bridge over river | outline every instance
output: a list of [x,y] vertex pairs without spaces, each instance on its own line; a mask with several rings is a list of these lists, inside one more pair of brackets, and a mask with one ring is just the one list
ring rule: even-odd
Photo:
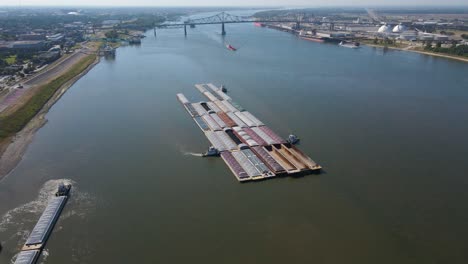
[[167,23],[155,26],[154,29],[156,35],[156,28],[184,28],[184,34],[187,35],[187,26],[193,28],[197,25],[217,24],[221,24],[221,34],[226,36],[225,24],[242,23],[255,23],[253,22],[262,23],[295,23],[295,28],[299,30],[301,22],[316,24],[322,24],[322,22],[313,20],[309,21],[304,21],[302,16],[298,16],[294,18],[279,19],[275,18],[269,19],[259,19],[252,16],[239,16],[228,14],[230,13],[222,12],[211,16],[193,19],[189,19],[181,23]]

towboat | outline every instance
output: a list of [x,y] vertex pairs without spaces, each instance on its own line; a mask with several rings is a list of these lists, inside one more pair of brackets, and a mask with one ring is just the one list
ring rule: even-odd
[[298,143],[301,140],[298,137],[292,134],[291,133],[288,137],[287,142],[288,142],[293,145]]
[[360,43],[358,42],[348,43],[350,42],[341,41],[339,44],[339,46],[350,48],[358,48],[360,47]]
[[232,46],[233,45],[227,44],[226,46],[229,50],[234,51],[238,50]]
[[219,156],[220,154],[218,150],[213,146],[210,146],[208,150],[208,151],[201,155],[204,157],[215,156]]
[[71,184],[68,184],[60,183],[58,187],[58,189],[56,193],[55,192],[55,196],[67,196],[69,193],[71,188]]

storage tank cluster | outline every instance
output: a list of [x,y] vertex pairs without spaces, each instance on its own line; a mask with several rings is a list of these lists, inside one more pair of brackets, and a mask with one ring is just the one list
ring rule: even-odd
[[377,31],[377,33],[384,34],[397,33],[397,34],[405,32],[407,29],[404,25],[400,24],[397,25],[392,28],[391,27],[391,26],[387,24],[383,24]]
[[412,41],[417,40],[428,40],[445,41],[450,40],[448,36],[444,35],[429,33],[413,30],[409,30],[405,25],[399,24],[394,26],[393,29],[389,24],[385,24],[380,26],[377,31],[377,35],[383,37],[389,37],[397,39]]

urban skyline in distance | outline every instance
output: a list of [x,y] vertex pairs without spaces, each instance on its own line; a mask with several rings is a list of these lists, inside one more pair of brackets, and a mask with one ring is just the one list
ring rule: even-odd
[[397,6],[408,7],[436,7],[459,6],[468,6],[468,2],[464,0],[448,0],[443,2],[437,1],[413,0],[409,1],[399,0],[392,1],[386,0],[375,0],[377,1],[365,0],[352,1],[346,0],[294,0],[290,1],[278,0],[271,0],[273,1],[263,0],[252,1],[246,0],[230,0],[226,1],[204,0],[199,1],[189,0],[162,0],[157,2],[149,0],[137,0],[133,1],[127,0],[104,0],[100,1],[84,0],[81,1],[73,0],[0,0],[0,6],[24,7],[27,6],[79,6],[88,7],[92,6],[99,7],[139,7],[161,6],[168,7],[195,7],[199,6],[206,7],[210,6],[217,7],[223,6],[230,7],[254,6],[259,7],[285,6],[290,7],[341,7],[384,6],[393,7]]

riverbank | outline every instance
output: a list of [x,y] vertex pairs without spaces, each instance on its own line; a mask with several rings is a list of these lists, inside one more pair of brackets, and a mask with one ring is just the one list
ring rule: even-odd
[[10,172],[20,161],[28,145],[32,140],[35,132],[47,122],[45,116],[50,108],[54,105],[73,83],[83,76],[95,65],[99,62],[99,58],[95,53],[91,53],[77,62],[64,73],[56,77],[47,83],[36,88],[36,90],[29,100],[23,105],[13,112],[3,113],[0,116],[0,124],[2,124],[0,131],[0,180]]
[[[464,62],[468,62],[468,58],[466,57],[457,56],[441,53],[439,53],[427,51],[415,49],[415,47],[406,46],[406,47],[387,46],[376,44],[372,44],[372,43],[361,40],[360,39],[360,43],[371,47],[382,48],[387,48],[396,50],[407,51],[418,53],[431,56],[446,58],[460,61]],[[299,31],[282,28],[274,25],[266,25],[266,27],[274,29],[285,32],[288,32],[296,35],[300,34],[297,32]]]
[[440,53],[431,52],[427,51],[419,50],[409,47],[402,47],[386,46],[374,44],[366,43],[361,43],[363,44],[371,47],[382,48],[386,48],[396,50],[406,51],[418,53],[431,56],[446,58],[460,61],[464,62],[468,62],[468,58],[459,56],[456,56]]

